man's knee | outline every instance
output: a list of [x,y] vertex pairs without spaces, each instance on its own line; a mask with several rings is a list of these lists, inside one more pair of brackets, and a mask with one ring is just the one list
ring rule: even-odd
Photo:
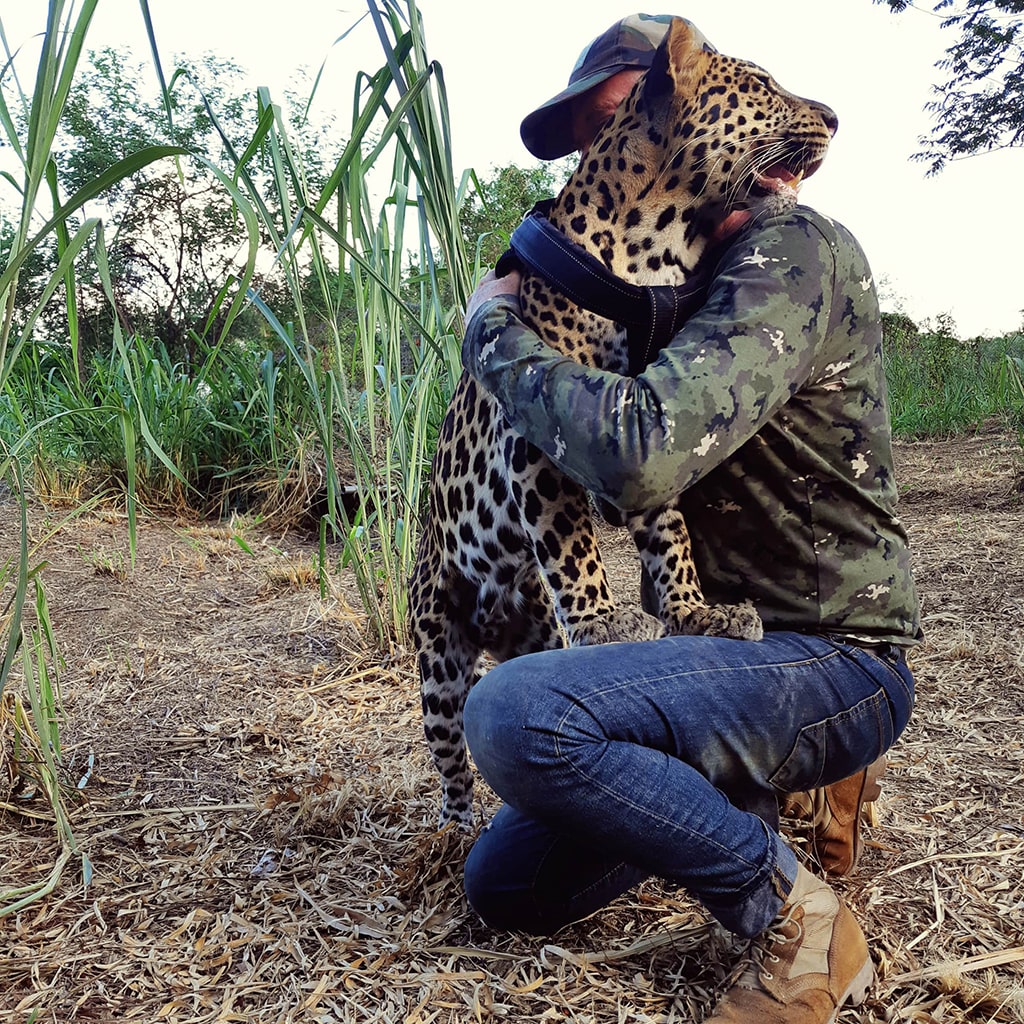
[[483,831],[469,854],[464,869],[464,889],[470,906],[488,927],[500,931],[520,931],[535,935],[548,934],[529,891],[527,880],[517,877],[517,868],[522,870],[522,862],[511,864],[502,836],[493,829]]

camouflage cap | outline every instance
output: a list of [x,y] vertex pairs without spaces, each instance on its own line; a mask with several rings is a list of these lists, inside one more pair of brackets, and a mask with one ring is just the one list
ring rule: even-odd
[[[673,15],[649,15],[640,13],[629,16],[619,21],[585,47],[569,77],[567,88],[527,116],[521,124],[521,137],[527,149],[535,156],[542,159],[553,159],[567,154],[575,148],[571,123],[573,99],[624,69],[649,69],[658,46],[666,34]],[[697,40],[705,50],[715,52],[715,48],[693,24],[688,22]]]

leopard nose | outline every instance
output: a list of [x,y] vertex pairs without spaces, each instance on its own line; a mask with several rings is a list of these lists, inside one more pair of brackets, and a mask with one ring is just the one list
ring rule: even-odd
[[826,105],[819,103],[813,105],[818,112],[831,136],[835,135],[838,129],[839,123],[838,117],[834,111]]

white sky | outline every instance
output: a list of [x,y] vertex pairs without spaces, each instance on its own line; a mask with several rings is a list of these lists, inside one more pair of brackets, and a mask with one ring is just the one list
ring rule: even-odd
[[[951,164],[937,177],[925,178],[923,165],[908,160],[930,123],[922,109],[940,73],[933,66],[954,38],[928,10],[911,10],[897,17],[869,0],[791,0],[783,5],[756,0],[689,0],[684,9],[672,10],[693,20],[720,50],[762,64],[789,90],[825,102],[838,113],[841,126],[822,170],[803,187],[802,200],[847,225],[863,244],[881,287],[884,309],[900,303],[915,320],[951,313],[962,337],[1018,330],[1024,316],[1024,276],[1020,254],[1024,220],[1019,184],[1024,174],[1024,149],[985,154]],[[533,164],[518,136],[521,117],[562,88],[581,47],[619,18],[638,9],[620,0],[420,0],[429,56],[443,67],[450,102],[455,170],[473,166],[481,173],[510,162]],[[327,55],[328,73],[318,95],[319,105],[336,101],[341,129],[349,123],[355,71],[375,71],[383,59],[369,18],[333,50],[331,45],[367,8],[358,0],[185,0],[149,0],[166,71],[175,54],[208,52],[237,61],[251,76],[252,86],[267,85],[279,99],[297,67],[316,69]],[[87,46],[129,45],[141,59],[149,53],[137,0],[100,0]],[[6,6],[2,16],[9,43],[16,47],[44,25],[46,0],[26,0]]]

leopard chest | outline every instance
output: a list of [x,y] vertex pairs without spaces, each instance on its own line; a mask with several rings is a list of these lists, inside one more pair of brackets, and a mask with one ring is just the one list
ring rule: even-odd
[[[582,308],[568,296],[591,293],[598,307],[609,316],[609,299],[616,295],[617,283],[678,286],[688,280],[701,249],[684,236],[687,219],[679,216],[676,210],[661,203],[594,207],[587,192],[564,191],[549,215],[550,222],[576,246],[583,248],[608,273],[607,288],[603,283],[594,289],[594,271],[582,273],[579,282],[566,270],[567,293],[560,292],[557,285],[532,272],[526,275],[520,290],[524,320],[547,344],[584,365],[619,373],[629,372],[626,333],[620,324]],[[623,308],[623,318],[636,327],[636,311],[631,295],[629,309]],[[625,298],[624,289],[617,293]]]
[[626,364],[625,333],[619,325],[579,306],[560,292],[545,279],[537,274],[527,273],[523,278],[520,294],[524,322],[550,346],[583,365],[616,372],[624,372]]

